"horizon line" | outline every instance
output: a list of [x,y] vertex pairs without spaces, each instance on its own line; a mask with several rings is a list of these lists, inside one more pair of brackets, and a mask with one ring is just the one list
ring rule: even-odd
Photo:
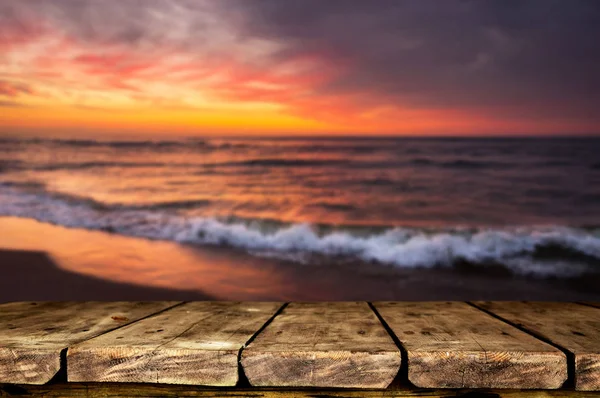
[[362,133],[367,135],[334,133],[328,134],[296,134],[283,136],[264,134],[249,134],[245,135],[233,134],[212,134],[208,133],[195,135],[181,135],[155,134],[145,137],[139,134],[124,135],[118,136],[114,134],[99,134],[95,138],[85,134],[81,136],[66,134],[55,134],[41,135],[16,133],[15,134],[0,132],[0,138],[19,140],[25,139],[30,140],[52,141],[57,140],[68,140],[81,141],[86,140],[103,141],[110,140],[163,141],[167,139],[175,140],[212,139],[265,139],[282,140],[305,139],[353,139],[360,140],[383,139],[481,139],[485,140],[502,139],[565,139],[600,138],[600,133],[587,133],[533,134],[508,133],[491,135],[470,135],[466,134],[446,135],[388,134],[376,134]]

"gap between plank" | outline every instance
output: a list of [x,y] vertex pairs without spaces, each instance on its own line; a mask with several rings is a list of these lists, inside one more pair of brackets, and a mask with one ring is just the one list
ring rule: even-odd
[[472,302],[468,301],[465,303],[485,313],[490,316],[503,322],[544,342],[550,345],[564,353],[567,359],[567,379],[560,389],[569,388],[567,389],[575,388],[575,355],[568,350],[535,331],[529,329],[520,324],[513,322],[498,315],[489,310],[483,308]]
[[45,384],[50,384],[67,383],[67,353],[68,347],[60,350],[60,354],[59,371]]
[[399,339],[380,314],[375,307],[372,302],[367,302],[368,305],[374,313],[384,328],[388,333],[396,345],[399,349],[401,353],[401,365],[397,376],[393,380],[390,386],[398,384],[398,383],[406,385],[412,385],[408,378],[408,355],[407,351]]
[[241,358],[243,350],[251,343],[255,340],[255,339],[277,316],[281,314],[286,307],[291,303],[285,301],[281,306],[264,324],[264,325],[257,330],[250,338],[240,349],[238,353],[237,359],[238,363],[238,383],[236,384],[236,388],[243,387],[249,387],[251,386],[241,363]]

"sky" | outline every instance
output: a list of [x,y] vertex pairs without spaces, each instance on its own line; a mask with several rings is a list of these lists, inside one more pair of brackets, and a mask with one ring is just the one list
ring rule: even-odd
[[0,134],[68,135],[201,135],[205,134],[262,135],[334,134],[357,135],[563,135],[600,133],[600,0],[585,0],[207,0],[0,0]]

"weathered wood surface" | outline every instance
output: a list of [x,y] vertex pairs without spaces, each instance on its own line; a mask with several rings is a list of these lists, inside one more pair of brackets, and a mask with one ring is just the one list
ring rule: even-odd
[[67,354],[67,373],[69,381],[100,382],[134,382],[223,386],[234,386],[238,380],[238,361],[239,351],[280,308],[282,303],[191,302],[99,337],[71,347]]
[[415,303],[381,302],[373,305],[407,351],[408,363],[408,378],[416,386],[426,388],[508,388],[531,389],[557,389],[567,380],[567,365],[566,356],[559,350],[465,303],[455,302],[431,302]]
[[557,345],[573,354],[575,372],[574,376],[576,389],[582,391],[593,391],[600,390],[600,309],[573,303],[523,302],[475,302],[474,304]]
[[70,345],[88,339],[178,304],[174,302],[56,302],[20,302],[0,305],[0,382],[11,383],[43,384],[52,379],[60,369],[61,352]]
[[250,383],[254,386],[331,387],[362,388],[385,388],[390,384],[400,369],[401,359],[401,352],[366,302],[345,302],[343,303],[291,303],[242,353],[241,363]]
[[403,387],[391,390],[340,389],[336,390],[326,389],[306,389],[226,388],[217,388],[189,386],[181,386],[153,384],[119,383],[62,383],[41,386],[21,385],[0,385],[0,397],[24,397],[29,396],[62,397],[163,397],[171,398],[178,397],[212,397],[293,398],[413,398],[419,397],[436,398],[593,398],[600,397],[600,392],[579,392],[571,390],[517,390],[427,389],[420,389],[408,387]]

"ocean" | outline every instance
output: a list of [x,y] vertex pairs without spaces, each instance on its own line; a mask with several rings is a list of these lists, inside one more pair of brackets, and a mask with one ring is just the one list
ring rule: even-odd
[[564,278],[579,277],[600,272],[600,138],[492,138],[480,139],[452,138],[196,138],[141,140],[116,140],[5,138],[0,139],[0,215],[33,219],[62,226],[197,246],[222,246],[246,252],[252,256],[273,258],[303,266],[307,264],[344,264],[405,269],[501,269],[514,275],[538,278]]

